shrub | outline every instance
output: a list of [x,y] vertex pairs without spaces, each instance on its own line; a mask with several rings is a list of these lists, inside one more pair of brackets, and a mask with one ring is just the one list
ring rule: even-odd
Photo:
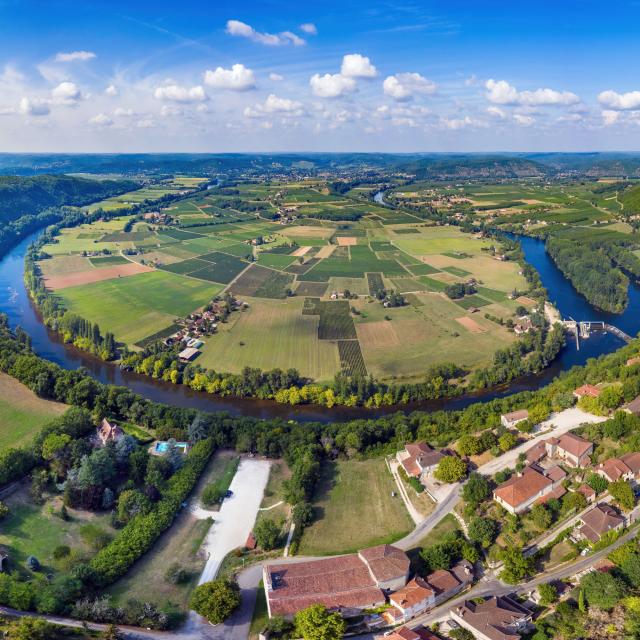
[[53,558],[57,560],[65,557],[70,555],[71,550],[68,545],[58,545],[53,551]]
[[177,563],[173,563],[165,572],[165,580],[171,584],[177,585],[186,582],[189,576],[187,572]]
[[240,604],[240,590],[238,584],[228,579],[217,579],[200,585],[193,591],[190,602],[190,607],[209,621],[214,624],[220,623],[227,619]]

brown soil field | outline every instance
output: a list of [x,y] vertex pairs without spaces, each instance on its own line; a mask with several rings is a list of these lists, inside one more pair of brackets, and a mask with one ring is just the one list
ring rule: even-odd
[[70,274],[47,277],[44,278],[46,286],[50,289],[56,290],[86,284],[102,281],[119,277],[124,277],[152,271],[150,267],[133,263],[128,264],[118,265],[109,268],[91,269],[86,271]]
[[535,306],[536,304],[535,300],[525,296],[520,296],[515,300],[519,303],[525,306]]
[[473,319],[469,317],[464,316],[456,318],[456,322],[457,322],[468,330],[472,333],[483,333],[487,330],[480,325]]
[[385,320],[373,322],[361,323],[356,325],[357,334],[360,342],[363,347],[392,347],[400,345],[400,341],[391,322]]
[[339,246],[353,246],[357,244],[357,238],[355,237],[338,237],[337,240]]
[[296,257],[300,257],[303,256],[310,251],[312,247],[310,246],[302,246],[304,247],[300,247],[294,251],[291,255]]

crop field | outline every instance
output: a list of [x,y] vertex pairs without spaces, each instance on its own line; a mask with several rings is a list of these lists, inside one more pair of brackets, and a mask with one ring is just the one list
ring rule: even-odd
[[5,450],[10,447],[18,447],[28,444],[44,425],[66,410],[66,405],[40,398],[28,388],[4,373],[0,373],[0,446]]
[[[130,231],[124,231],[128,216],[63,230],[54,243],[44,248],[53,258],[40,261],[43,273],[70,310],[100,325],[101,331],[112,331],[118,340],[136,348],[170,332],[178,319],[204,306],[216,295],[227,290],[248,303],[249,308],[231,316],[205,344],[198,364],[218,370],[240,372],[246,365],[263,369],[295,368],[309,378],[326,382],[340,371],[372,375],[383,380],[418,381],[426,368],[447,358],[472,369],[490,363],[495,350],[516,339],[507,329],[482,317],[485,310],[504,319],[510,317],[517,304],[506,297],[513,289],[527,289],[517,263],[496,261],[487,251],[493,242],[462,232],[458,226],[432,226],[412,215],[379,206],[360,197],[331,195],[320,179],[294,183],[241,184],[231,192],[202,191],[171,203],[164,210],[174,221],[168,225],[137,222]],[[443,295],[448,285],[476,278],[478,294],[455,303]],[[407,306],[387,309],[372,297],[382,290],[409,294]],[[272,213],[285,205],[299,218],[290,224],[279,224],[260,217],[260,212]],[[504,200],[535,200],[531,192],[516,194],[504,189]],[[457,321],[469,314],[470,307],[484,308],[471,321]],[[488,202],[494,195],[479,188],[476,199]],[[341,211],[356,215],[359,219],[340,220]],[[585,228],[590,234],[623,232]],[[341,299],[347,290],[358,299]],[[133,255],[120,254],[130,248]]]
[[395,495],[396,486],[383,458],[375,458],[363,461],[330,461],[325,463],[313,503],[317,519],[304,531],[299,550],[300,555],[324,555],[353,552],[369,546],[396,541],[412,529],[412,522],[400,497]]

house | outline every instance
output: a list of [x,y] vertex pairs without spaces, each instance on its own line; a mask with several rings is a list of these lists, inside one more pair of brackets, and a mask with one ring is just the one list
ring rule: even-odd
[[582,483],[575,492],[580,493],[585,497],[588,504],[595,502],[596,497],[596,493],[594,489],[585,483]]
[[117,424],[111,423],[104,417],[96,432],[97,438],[102,446],[104,446],[109,442],[117,442],[124,436],[124,432]]
[[421,481],[435,470],[439,462],[444,456],[442,452],[434,450],[431,446],[424,442],[407,444],[404,450],[399,452],[396,457],[398,461],[410,477],[414,477],[420,479]]
[[601,389],[593,385],[589,384],[586,384],[574,390],[573,396],[579,400],[584,397],[598,398],[601,393]]
[[548,457],[556,457],[561,459],[567,464],[572,467],[587,467],[590,463],[590,456],[593,452],[593,443],[570,432],[564,434],[559,438],[549,438],[545,442]]
[[[562,480],[566,477],[566,473],[558,466],[545,470],[541,469],[537,464],[531,464],[521,474],[515,475],[497,487],[493,493],[493,499],[512,514],[519,514],[528,510],[535,502],[553,492],[561,486]],[[548,499],[556,495],[552,494]]]
[[424,628],[410,629],[406,626],[385,634],[378,638],[384,638],[384,640],[441,640],[439,636]]
[[390,624],[403,623],[431,609],[454,596],[471,583],[474,575],[473,567],[468,561],[461,561],[449,570],[438,570],[432,573],[425,578],[417,577],[413,579],[403,588],[390,595],[389,602],[394,608],[385,612],[384,616]]
[[624,527],[625,523],[625,518],[621,515],[612,507],[605,503],[599,503],[582,516],[580,520],[580,525],[574,535],[579,539],[584,539],[593,544],[599,541],[603,535],[612,530],[618,530]]
[[479,603],[471,601],[467,601],[450,611],[451,618],[461,626],[469,631],[479,640],[519,640],[520,634],[526,632],[529,628],[533,613],[508,596],[498,597],[494,596]]
[[596,473],[604,478],[609,482],[615,482],[619,480],[632,481],[637,480],[640,474],[640,452],[631,452],[616,458],[611,458],[598,465],[596,469]]
[[528,316],[520,319],[520,321],[514,325],[514,332],[518,335],[522,335],[528,333],[533,330],[533,324]]
[[638,416],[640,416],[640,395],[633,400],[625,405],[624,405],[623,409],[628,413]]
[[385,591],[400,589],[406,585],[409,571],[409,559],[403,551],[390,545],[380,545],[352,554],[297,563],[266,564],[263,568],[263,580],[269,616],[279,615],[291,618],[296,612],[315,604],[321,604],[329,609],[339,611],[344,617],[352,617],[361,613],[363,609],[376,608],[386,603]]
[[502,425],[506,428],[512,428],[529,418],[529,413],[527,409],[523,410],[520,410],[501,415],[501,421]]
[[546,446],[544,441],[539,442],[527,450],[525,454],[526,464],[533,464],[538,463],[542,460],[547,456],[547,451]]

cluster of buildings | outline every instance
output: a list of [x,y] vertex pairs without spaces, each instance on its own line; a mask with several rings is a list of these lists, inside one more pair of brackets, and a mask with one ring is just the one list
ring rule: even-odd
[[315,604],[320,604],[348,619],[361,616],[369,610],[384,609],[381,613],[367,616],[366,623],[369,628],[373,628],[404,623],[449,599],[472,583],[474,575],[473,566],[465,561],[461,561],[449,570],[438,570],[423,578],[418,576],[409,581],[410,562],[408,556],[401,550],[391,545],[379,545],[352,554],[309,561],[265,565],[263,569],[263,580],[269,616],[281,616],[289,618],[299,611]]

